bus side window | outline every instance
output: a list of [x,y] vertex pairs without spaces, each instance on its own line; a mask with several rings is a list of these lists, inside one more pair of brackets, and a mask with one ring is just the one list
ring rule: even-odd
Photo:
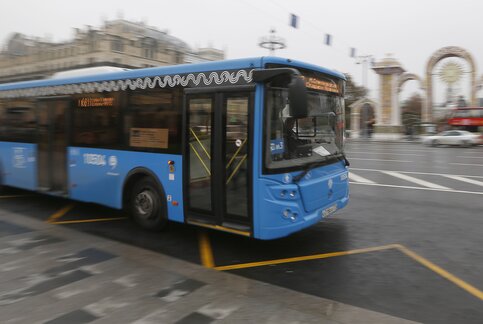
[[156,89],[136,90],[129,93],[127,108],[124,115],[124,135],[129,149],[152,152],[160,152],[181,153],[181,107],[182,93],[181,88],[167,89],[161,89]]
[[6,123],[5,116],[5,105],[3,100],[0,100],[0,141],[4,140],[5,134]]
[[14,100],[4,101],[2,105],[0,116],[0,125],[0,134],[3,140],[17,142],[34,143],[36,140],[36,127],[37,127],[35,111],[35,105],[33,99],[18,99]]
[[74,96],[73,107],[73,132],[72,141],[74,146],[84,146],[104,148],[113,148],[111,149],[121,148],[122,144],[120,133],[120,111],[122,104],[122,95],[119,91],[107,94],[84,94]]

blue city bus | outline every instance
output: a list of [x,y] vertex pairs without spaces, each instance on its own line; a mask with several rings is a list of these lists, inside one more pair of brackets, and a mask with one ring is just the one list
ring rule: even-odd
[[0,185],[15,187],[126,210],[139,225],[148,229],[161,229],[169,221],[192,224],[261,239],[280,238],[313,225],[345,206],[348,201],[348,162],[344,155],[344,75],[321,67],[287,59],[271,57],[254,58],[151,68],[13,83],[0,85]]

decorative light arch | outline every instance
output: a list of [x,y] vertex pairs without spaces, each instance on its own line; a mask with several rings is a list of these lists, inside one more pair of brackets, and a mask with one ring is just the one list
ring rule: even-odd
[[370,105],[374,110],[375,113],[376,109],[376,102],[366,97],[363,97],[350,105],[351,111],[351,137],[356,138],[360,137],[359,136],[360,130],[360,111],[362,107],[366,104]]
[[402,86],[408,81],[414,80],[419,82],[420,86],[420,89],[424,91],[426,90],[424,86],[423,80],[417,75],[412,73],[404,73],[400,75],[398,81],[398,92],[399,94],[402,90]]
[[444,47],[435,52],[430,58],[427,64],[426,71],[426,88],[427,96],[426,105],[424,106],[422,119],[426,122],[432,121],[432,72],[436,64],[440,61],[446,58],[453,57],[457,57],[463,59],[469,63],[471,71],[470,70],[471,86],[471,92],[470,105],[477,105],[476,96],[477,89],[476,74],[476,65],[474,60],[470,53],[464,49],[460,47],[454,46],[447,46],[449,47]]
[[[423,80],[417,75],[412,73],[404,73],[399,76],[398,83],[397,94],[399,95],[402,90],[403,85],[407,82],[410,81],[418,81],[420,86],[420,89],[425,93],[422,97],[422,108],[423,112],[422,112],[424,115],[424,110],[427,104],[427,95],[426,88],[425,88]],[[398,102],[399,105],[399,99],[397,102]]]

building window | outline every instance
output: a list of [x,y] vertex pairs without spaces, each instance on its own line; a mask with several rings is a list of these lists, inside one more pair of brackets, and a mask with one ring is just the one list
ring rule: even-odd
[[143,56],[146,58],[150,59],[154,59],[155,55],[155,54],[157,51],[157,43],[155,39],[151,38],[144,38],[142,42],[142,46]]
[[111,50],[115,52],[124,52],[124,46],[122,38],[118,36],[114,36],[111,41]]

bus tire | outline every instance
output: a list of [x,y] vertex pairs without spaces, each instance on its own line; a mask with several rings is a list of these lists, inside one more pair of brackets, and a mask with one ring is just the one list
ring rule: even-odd
[[150,230],[159,230],[163,228],[167,225],[168,220],[167,220],[165,200],[162,197],[158,188],[158,184],[150,177],[143,177],[136,182],[131,190],[130,205],[129,207],[131,215],[135,222],[143,228]]
[[439,146],[440,144],[438,140],[433,140],[432,142],[432,146],[435,147]]

